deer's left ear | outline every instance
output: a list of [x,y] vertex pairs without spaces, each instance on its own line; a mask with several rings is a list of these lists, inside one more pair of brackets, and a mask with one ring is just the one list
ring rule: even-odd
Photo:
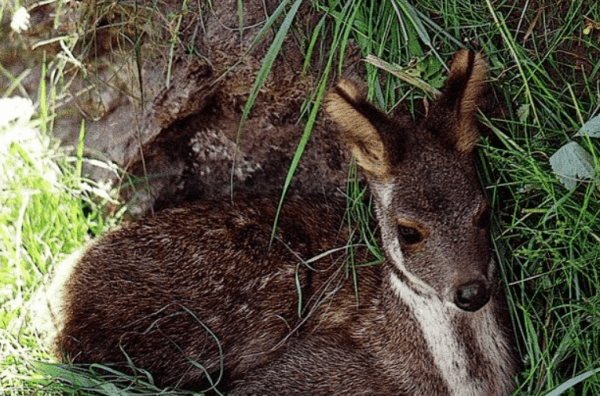
[[454,55],[447,81],[443,89],[443,94],[437,102],[444,111],[448,111],[454,114],[452,125],[446,132],[458,151],[468,153],[472,151],[479,136],[476,116],[482,94],[485,88],[488,74],[488,65],[480,54],[465,50],[460,50]]

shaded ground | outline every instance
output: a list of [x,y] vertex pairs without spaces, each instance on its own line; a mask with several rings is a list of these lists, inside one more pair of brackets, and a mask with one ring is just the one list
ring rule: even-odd
[[[32,68],[31,79],[24,84],[29,92],[34,92],[43,56],[54,56],[60,48],[57,43],[39,45],[41,39],[57,36],[76,26],[82,33],[74,50],[75,56],[83,62],[82,67],[69,67],[65,79],[73,79],[58,111],[54,131],[65,145],[76,146],[82,118],[86,127],[85,147],[88,155],[113,161],[128,171],[128,178],[117,181],[128,187],[123,190],[125,198],[134,198],[133,212],[145,212],[149,207],[162,208],[188,200],[211,197],[230,193],[232,181],[235,191],[280,192],[292,158],[304,131],[304,123],[300,120],[301,106],[315,85],[311,73],[302,73],[303,55],[293,35],[289,35],[268,79],[258,96],[253,109],[239,137],[238,128],[244,106],[272,39],[277,23],[251,53],[245,53],[268,17],[279,3],[275,1],[243,1],[243,29],[241,33],[237,0],[213,2],[212,7],[199,3],[182,5],[177,1],[165,1],[154,8],[147,7],[89,1],[71,4],[57,30],[53,30],[53,15],[58,11],[50,6],[31,8],[32,27],[24,37],[30,46],[38,45],[26,62],[21,60],[19,48],[13,48],[4,55],[1,63],[11,65],[11,74],[17,75],[27,68]],[[293,182],[292,190],[331,193],[344,184],[348,159],[328,121],[321,116],[315,127]],[[309,35],[314,17],[309,5],[300,10],[296,32]],[[88,174],[97,179],[111,177],[103,168],[87,167]]]

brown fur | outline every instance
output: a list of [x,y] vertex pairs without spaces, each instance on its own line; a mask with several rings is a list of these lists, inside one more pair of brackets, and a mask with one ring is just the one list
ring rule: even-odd
[[269,239],[275,211],[274,199],[243,195],[234,202],[201,202],[166,211],[108,234],[86,252],[66,284],[57,349],[75,362],[126,363],[125,353],[137,367],[151,371],[160,385],[178,385],[200,391],[210,386],[206,373],[215,381],[223,369],[219,388],[237,395],[414,395],[506,395],[512,390],[515,367],[503,295],[495,286],[496,279],[487,239],[487,203],[478,185],[473,162],[473,147],[477,139],[475,119],[478,97],[487,68],[480,55],[461,51],[455,57],[443,96],[433,104],[429,116],[418,124],[390,118],[365,102],[361,89],[349,81],[343,82],[329,95],[327,109],[340,127],[341,134],[367,174],[375,201],[386,262],[380,266],[358,266],[356,287],[344,264],[347,231],[343,226],[343,204],[293,197],[285,203],[273,244]]

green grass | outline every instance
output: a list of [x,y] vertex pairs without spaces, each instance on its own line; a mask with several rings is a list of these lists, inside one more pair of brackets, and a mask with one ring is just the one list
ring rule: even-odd
[[[491,80],[506,116],[482,119],[493,133],[480,142],[480,159],[483,181],[494,208],[494,239],[497,260],[508,296],[523,371],[517,377],[518,395],[600,395],[600,246],[600,145],[596,138],[572,138],[582,125],[600,110],[600,4],[582,0],[567,2],[513,2],[418,1],[398,0],[383,1],[290,1],[263,26],[276,32],[269,53],[270,61],[279,52],[284,38],[291,35],[305,54],[304,72],[315,76],[313,94],[307,99],[300,119],[307,127],[289,172],[289,183],[320,111],[320,102],[329,83],[344,73],[342,63],[351,46],[358,46],[363,57],[370,55],[400,67],[400,71],[438,89],[442,85],[449,56],[463,44],[486,53],[491,69]],[[96,386],[97,392],[83,391],[43,375],[33,364],[35,360],[52,360],[25,316],[24,306],[56,262],[93,236],[104,232],[115,223],[101,214],[109,193],[81,177],[82,154],[70,154],[58,149],[47,139],[68,81],[59,74],[76,62],[49,58],[39,92],[26,92],[20,84],[22,76],[10,76],[3,65],[1,74],[11,82],[10,94],[30,95],[38,112],[26,126],[42,133],[43,149],[18,142],[8,146],[8,155],[2,163],[3,182],[0,198],[0,391],[9,394],[108,394],[116,392],[111,381],[98,383],[94,374],[78,374],[80,387]],[[410,110],[429,93],[416,85],[365,62],[370,99],[388,111],[403,105]],[[552,172],[548,158],[569,141],[576,141],[593,156],[596,179],[580,181],[574,190],[566,189]],[[146,18],[126,18],[118,22],[135,30],[133,58],[143,56],[138,36],[159,43],[161,34],[170,39],[164,50],[169,54],[174,45],[189,46],[177,37],[185,4],[176,14],[163,16],[169,29],[163,33]],[[311,31],[296,20],[293,7],[302,3],[320,16]],[[366,208],[351,200],[368,244],[374,240]],[[127,387],[123,394],[158,393],[151,385],[138,384]],[[347,191],[354,197],[364,194],[351,170]],[[113,3],[102,12],[130,15],[119,7],[130,7],[130,3]],[[272,67],[266,61],[254,88],[256,93]],[[100,15],[90,12],[82,23],[93,30]],[[9,16],[13,9],[5,4],[0,13]],[[4,126],[0,136],[7,136],[12,130]],[[251,110],[253,103],[251,95],[244,114]],[[82,45],[87,57],[93,47]],[[75,43],[68,41],[69,49],[75,50]]]
[[[102,209],[107,202],[115,202],[106,187],[80,177],[83,159],[78,149],[79,156],[69,155],[57,147],[56,143],[42,134],[43,122],[53,117],[47,112],[31,120],[27,117],[13,121],[7,125],[0,126],[0,133],[3,139],[0,183],[2,190],[0,201],[0,390],[9,394],[27,394],[31,391],[42,389],[46,382],[33,365],[36,360],[53,360],[52,356],[40,341],[40,334],[32,327],[27,314],[27,308],[37,287],[43,282],[53,265],[67,254],[84,244],[91,234],[99,234],[114,226],[114,219],[104,219]],[[33,108],[32,104],[21,103],[16,112],[22,114]],[[47,94],[42,83],[40,96]]]

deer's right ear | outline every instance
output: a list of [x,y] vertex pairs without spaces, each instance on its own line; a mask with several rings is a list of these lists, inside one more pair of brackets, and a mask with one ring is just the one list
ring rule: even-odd
[[369,174],[385,182],[390,174],[390,160],[387,155],[385,145],[376,125],[386,121],[388,117],[365,100],[365,96],[362,89],[350,80],[342,80],[326,97],[326,110],[338,125],[342,137],[348,145],[362,168]]
[[454,125],[449,126],[446,132],[458,151],[468,153],[472,152],[479,136],[476,117],[479,105],[486,84],[489,68],[481,54],[465,50],[460,50],[454,56],[446,84],[443,89],[444,93],[439,101],[447,112],[454,114],[456,118]]

